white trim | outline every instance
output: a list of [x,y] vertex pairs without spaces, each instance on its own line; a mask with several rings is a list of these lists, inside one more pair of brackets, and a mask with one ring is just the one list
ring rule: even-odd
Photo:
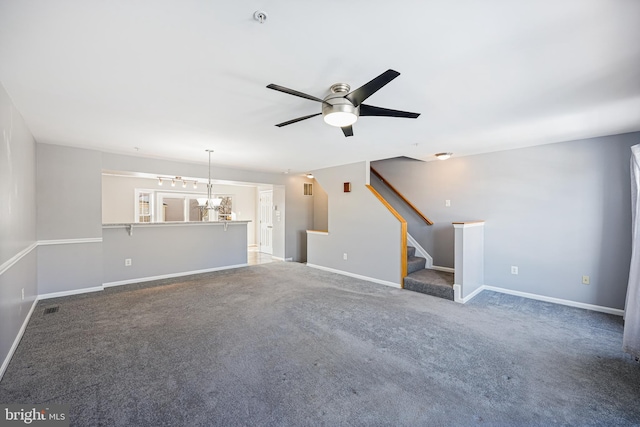
[[465,303],[469,301],[479,293],[484,290],[492,291],[536,300],[574,307],[594,311],[621,316],[624,316],[624,310],[601,306],[585,303],[541,295],[518,291],[492,286],[483,285],[460,302]]
[[162,227],[204,225],[228,225],[247,224],[253,220],[233,220],[231,221],[187,221],[167,222],[145,223],[113,223],[115,224],[108,223],[102,224],[102,229],[128,228],[131,227],[135,228]]
[[79,289],[64,291],[56,292],[38,295],[38,299],[41,300],[62,297],[80,294],[86,293],[104,291],[103,286],[96,286],[98,287],[84,288]]
[[453,223],[454,228],[468,228],[473,227],[484,226],[486,222],[482,221],[476,221],[478,222],[458,223]]
[[9,269],[27,255],[34,249],[39,246],[57,245],[66,244],[96,243],[101,243],[103,238],[90,238],[68,239],[46,240],[41,240],[34,242],[2,264],[0,267],[0,275],[4,274]]
[[29,312],[25,318],[21,327],[18,332],[14,341],[5,358],[5,359],[0,367],[0,380],[1,380],[23,336],[27,326],[39,300],[37,296],[33,302]]
[[294,259],[290,257],[288,258],[284,258],[280,257],[272,256],[272,259],[280,261],[288,262],[292,262],[293,260]]
[[224,270],[237,268],[244,267],[250,265],[246,263],[242,264],[218,267],[207,269],[198,270],[176,273],[155,276],[151,276],[139,278],[130,279],[119,281],[103,283],[104,288],[144,282],[165,279],[185,276],[205,273]]
[[329,232],[327,231],[310,230],[306,230],[307,235],[308,234],[325,235],[329,235]]
[[452,273],[455,273],[455,269],[450,267],[438,266],[431,266],[430,269],[435,270]]
[[426,259],[426,263],[425,268],[432,268],[433,264],[433,259],[423,247],[407,232],[407,240],[409,246],[415,247],[417,255]]
[[38,242],[34,242],[24,249],[5,262],[0,266],[0,275],[5,272],[24,257],[27,255],[34,249],[38,246]]
[[462,286],[459,284],[455,284],[453,285],[454,293],[454,301],[460,303],[465,304],[477,295],[483,290],[486,288],[482,286],[481,286],[475,290],[469,295],[463,298],[461,294],[462,294]]
[[347,276],[376,283],[396,288],[401,288],[400,284],[392,282],[360,275],[358,274],[348,272],[318,265],[307,263],[306,265],[309,267],[322,270]]
[[39,246],[60,245],[73,244],[98,243],[102,243],[103,241],[102,237],[98,237],[94,238],[87,238],[65,239],[39,240],[36,244]]

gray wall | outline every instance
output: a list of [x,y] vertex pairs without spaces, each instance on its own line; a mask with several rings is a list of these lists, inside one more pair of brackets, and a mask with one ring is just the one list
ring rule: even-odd
[[[365,162],[314,171],[315,177],[328,194],[328,235],[308,234],[308,263],[323,267],[368,277],[400,285],[401,273],[400,223],[366,186],[368,166]],[[343,182],[351,182],[352,191],[348,194],[343,192]],[[347,260],[343,259],[343,253],[347,253]]]
[[[619,309],[624,307],[631,250],[631,219],[629,171],[630,146],[640,142],[640,133],[631,133],[458,158],[454,157],[446,161],[419,162],[401,158],[375,162],[373,166],[434,222],[430,241],[418,240],[434,257],[434,265],[453,267],[453,246],[454,232],[450,222],[480,219],[485,220],[485,284],[513,290]],[[582,275],[590,275],[591,285],[582,285]],[[510,274],[510,266],[519,266],[519,275]],[[446,199],[451,200],[451,207],[445,207]]]
[[298,252],[294,254],[287,250],[286,258],[292,258],[293,261],[305,262],[307,259],[307,239],[306,230],[313,228],[313,196],[304,196],[304,183],[308,183],[312,181],[302,176],[288,176],[285,192],[286,210],[286,221],[285,248],[293,247],[297,248]]
[[[50,244],[38,246],[38,294],[47,294],[99,287],[104,282],[103,269],[103,259],[114,255],[103,252],[102,235],[102,169],[180,176],[208,176],[208,166],[111,154],[90,150],[37,143],[37,189],[38,193],[37,232],[38,239]],[[273,184],[282,190],[281,200],[286,201],[287,215],[278,226],[283,236],[274,242],[274,255],[299,261],[306,261],[306,242],[300,239],[300,235],[312,225],[312,204],[294,193],[305,177],[242,171],[215,167],[211,178],[216,179]],[[276,250],[275,246],[278,242],[282,243]],[[280,204],[279,208],[284,210],[284,205]]]
[[[247,224],[229,224],[226,231],[222,224],[205,224],[193,225],[135,225],[131,236],[124,227],[103,229],[104,268],[104,283],[125,281],[204,270],[233,265],[247,264]],[[124,261],[131,258],[131,266],[126,266]]]
[[314,205],[313,218],[313,229],[324,231],[328,230],[328,194],[316,179],[313,186],[313,201]]
[[[3,138],[0,148],[0,363],[4,368],[7,356],[26,317],[37,295],[36,255],[36,164],[35,141],[19,113],[2,85],[0,83],[0,128]],[[22,300],[22,289],[26,297]],[[0,368],[0,376],[4,372]]]
[[38,198],[37,221],[37,235],[39,241],[56,241],[57,244],[38,246],[38,294],[47,294],[99,287],[102,283],[102,246],[99,241],[102,237],[102,226],[101,189],[102,184],[101,165],[101,153],[97,151],[43,144],[37,144],[37,186]]
[[[371,172],[370,177],[371,185],[380,193],[382,197],[390,203],[407,222],[408,233],[419,242],[429,255],[433,256],[434,230],[438,230],[437,233],[449,233],[450,230],[437,227],[429,226],[392,191]],[[453,234],[451,234],[451,241],[446,238],[440,240],[441,245],[439,252],[447,254],[453,254],[454,247],[453,242]],[[372,162],[371,167],[379,170],[379,162]],[[430,211],[421,211],[430,219]],[[437,264],[438,260],[434,259],[434,265],[445,266],[447,264]],[[402,158],[408,161],[414,162],[417,160]],[[451,267],[453,267],[453,256],[451,259]],[[443,246],[448,243],[447,247]],[[395,186],[395,182],[391,183]]]

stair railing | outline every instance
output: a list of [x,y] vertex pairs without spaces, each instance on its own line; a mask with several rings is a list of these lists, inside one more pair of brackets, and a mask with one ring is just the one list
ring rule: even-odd
[[401,288],[404,288],[404,279],[407,275],[407,222],[383,197],[375,188],[370,185],[365,185],[372,193],[389,211],[399,222],[400,226],[400,237],[399,241],[400,245],[400,265],[401,269],[400,274],[400,284]]
[[370,167],[371,172],[382,182],[414,211],[427,225],[433,225],[433,222],[428,218],[414,205],[403,195],[391,184],[377,171],[372,167]]

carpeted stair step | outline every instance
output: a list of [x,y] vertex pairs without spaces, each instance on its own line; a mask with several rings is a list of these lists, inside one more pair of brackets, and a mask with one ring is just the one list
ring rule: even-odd
[[424,269],[426,264],[426,260],[425,258],[413,256],[408,258],[407,263],[407,274],[411,274],[420,270]]
[[453,273],[452,273],[429,269],[423,269],[410,273],[404,280],[404,288],[410,290],[454,301],[453,282]]
[[425,268],[426,264],[426,259],[421,257],[415,257],[416,252],[416,248],[411,246],[407,246],[407,275],[417,271]]

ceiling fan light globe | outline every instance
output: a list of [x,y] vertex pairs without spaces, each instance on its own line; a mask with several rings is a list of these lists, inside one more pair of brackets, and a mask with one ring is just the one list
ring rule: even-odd
[[349,126],[356,122],[358,117],[357,115],[351,112],[336,111],[324,115],[324,121],[328,124],[332,126],[338,127],[342,127]]
[[359,113],[359,108],[352,105],[348,100],[338,93],[329,95],[325,100],[322,110],[323,118],[326,123],[332,126],[339,127],[345,127],[351,125],[357,121]]

